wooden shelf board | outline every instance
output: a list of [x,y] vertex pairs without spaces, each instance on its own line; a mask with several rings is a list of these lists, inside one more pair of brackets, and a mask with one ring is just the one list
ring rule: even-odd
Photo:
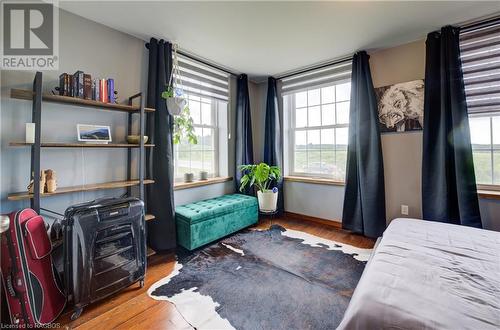
[[[54,196],[62,194],[78,192],[87,191],[92,191],[99,190],[120,188],[139,185],[139,180],[133,180],[129,181],[118,181],[102,183],[65,187],[58,188],[55,192],[51,193],[44,193],[39,196],[43,197],[47,197]],[[8,194],[8,200],[18,200],[29,199],[33,198],[33,194],[29,194],[28,192],[20,192],[16,193]],[[144,180],[144,184],[149,184],[154,183],[154,180]]]
[[[66,104],[84,106],[98,108],[104,110],[116,111],[131,112],[139,112],[139,107],[121,104],[107,103],[91,100],[83,99],[75,97],[62,96],[58,95],[48,94],[44,93],[42,96],[43,101]],[[19,89],[11,89],[11,98],[27,100],[32,100],[33,96],[33,91],[29,90]],[[144,112],[153,112],[156,110],[152,108],[144,108]]]
[[[45,143],[41,143],[41,147],[52,148],[139,148],[140,146],[139,144],[119,143],[97,144],[98,143],[80,143],[74,142],[76,143],[52,142]],[[22,142],[10,142],[8,146],[15,147],[22,147],[31,146],[34,144]],[[144,147],[154,147],[154,144],[144,144]]]
[[156,217],[152,214],[145,214],[145,221],[148,221],[156,219],[154,218]]

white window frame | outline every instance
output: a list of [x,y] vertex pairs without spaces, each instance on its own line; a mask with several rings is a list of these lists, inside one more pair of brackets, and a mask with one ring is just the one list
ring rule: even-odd
[[[219,133],[220,127],[222,123],[219,119],[221,117],[220,113],[221,109],[220,102],[216,99],[208,97],[201,96],[200,104],[200,109],[202,103],[207,103],[202,101],[203,98],[210,99],[211,110],[212,114],[212,121],[213,125],[199,124],[193,124],[193,128],[205,128],[214,130],[213,143],[214,152],[213,161],[214,170],[213,173],[209,173],[209,178],[219,177],[220,173],[220,154],[219,143],[220,145]],[[202,164],[203,160],[204,149],[195,151],[192,150],[193,145],[190,145],[190,151],[178,151],[179,145],[175,144],[174,147],[174,182],[184,182],[184,177],[178,176],[177,170],[177,166],[178,162],[179,152],[188,152],[190,156],[190,170],[194,175],[195,180],[199,179],[198,178],[198,173],[193,172],[191,165],[191,158],[193,152],[202,152]],[[189,101],[189,93],[187,93],[186,97]]]
[[[326,129],[347,128],[349,127],[349,123],[317,126],[296,127],[296,117],[295,94],[311,90],[320,89],[320,100],[322,99],[321,88],[329,87],[344,84],[352,81],[349,79],[344,79],[335,82],[307,88],[284,96],[288,98],[287,102],[283,102],[285,106],[285,110],[288,114],[289,118],[287,122],[288,134],[287,133],[288,140],[285,144],[285,149],[288,153],[288,157],[284,157],[287,159],[288,163],[286,167],[286,173],[291,176],[310,178],[317,178],[326,179],[341,183],[345,183],[345,178],[340,180],[332,175],[330,175],[319,173],[295,172],[295,131],[305,131]],[[351,99],[337,102],[335,98],[335,102],[329,103],[320,103],[319,106],[334,104],[335,106],[335,122],[337,114],[336,107],[337,103],[347,102],[351,102]],[[334,130],[334,145],[335,149],[334,156],[336,162],[336,130]],[[307,111],[307,120],[309,123],[309,111]],[[307,104],[306,108],[310,107],[307,99]],[[321,132],[320,134],[320,146],[321,144]]]
[[[496,151],[500,152],[500,148],[495,148],[493,142],[494,142],[493,117],[500,117],[499,115],[492,113],[487,113],[483,114],[471,114],[468,116],[470,121],[471,118],[488,118],[489,122],[490,130],[490,148],[474,148],[474,145],[471,143],[472,154],[476,151],[487,152],[491,155],[491,173],[492,183],[487,184],[483,183],[476,183],[477,188],[481,190],[493,190],[500,191],[500,185],[495,183],[495,169],[494,152]],[[475,162],[474,165],[475,172],[477,172],[477,168]],[[476,176],[476,182],[477,180],[477,174]],[[472,135],[471,138],[472,141]]]

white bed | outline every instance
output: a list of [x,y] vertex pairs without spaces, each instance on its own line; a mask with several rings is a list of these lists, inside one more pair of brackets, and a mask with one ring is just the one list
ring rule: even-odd
[[338,329],[471,329],[477,330],[500,329],[500,232],[414,219],[395,219],[390,224],[372,255],[357,286],[343,319]]

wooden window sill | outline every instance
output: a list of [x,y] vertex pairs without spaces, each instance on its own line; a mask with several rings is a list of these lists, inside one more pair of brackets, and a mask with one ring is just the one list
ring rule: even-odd
[[336,181],[331,179],[319,178],[308,177],[290,176],[285,176],[284,179],[285,181],[296,182],[308,183],[315,184],[331,185],[340,186],[345,186],[345,182]]
[[182,182],[174,183],[174,191],[176,190],[180,190],[198,187],[214,184],[231,181],[234,179],[231,177],[217,177],[213,178],[210,178],[206,180],[199,180],[187,183],[186,182]]
[[478,189],[477,192],[480,198],[493,199],[495,199],[500,200],[500,191],[492,190],[490,190]]

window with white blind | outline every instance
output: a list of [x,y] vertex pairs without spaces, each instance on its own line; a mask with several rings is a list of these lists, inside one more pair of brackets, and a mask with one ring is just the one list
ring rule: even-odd
[[461,31],[460,38],[461,58],[469,117],[469,121],[476,179],[478,185],[487,185],[500,186],[500,20],[488,22],[479,26]]
[[330,179],[341,182],[345,181],[347,153],[348,133],[350,98],[350,85],[351,66],[349,62],[305,74],[300,76],[282,79],[282,89],[286,130],[285,135],[285,146],[286,174],[294,176],[315,177]]
[[178,144],[174,145],[174,172],[176,181],[183,181],[185,173],[193,173],[197,180],[201,171],[207,171],[209,177],[227,176],[228,139],[227,124],[229,89],[229,75],[223,72],[185,56],[178,54],[179,71],[180,75],[175,74],[174,78],[177,78],[175,86],[183,90],[188,101],[188,106],[197,138],[197,144],[190,144],[187,140],[183,140]]

